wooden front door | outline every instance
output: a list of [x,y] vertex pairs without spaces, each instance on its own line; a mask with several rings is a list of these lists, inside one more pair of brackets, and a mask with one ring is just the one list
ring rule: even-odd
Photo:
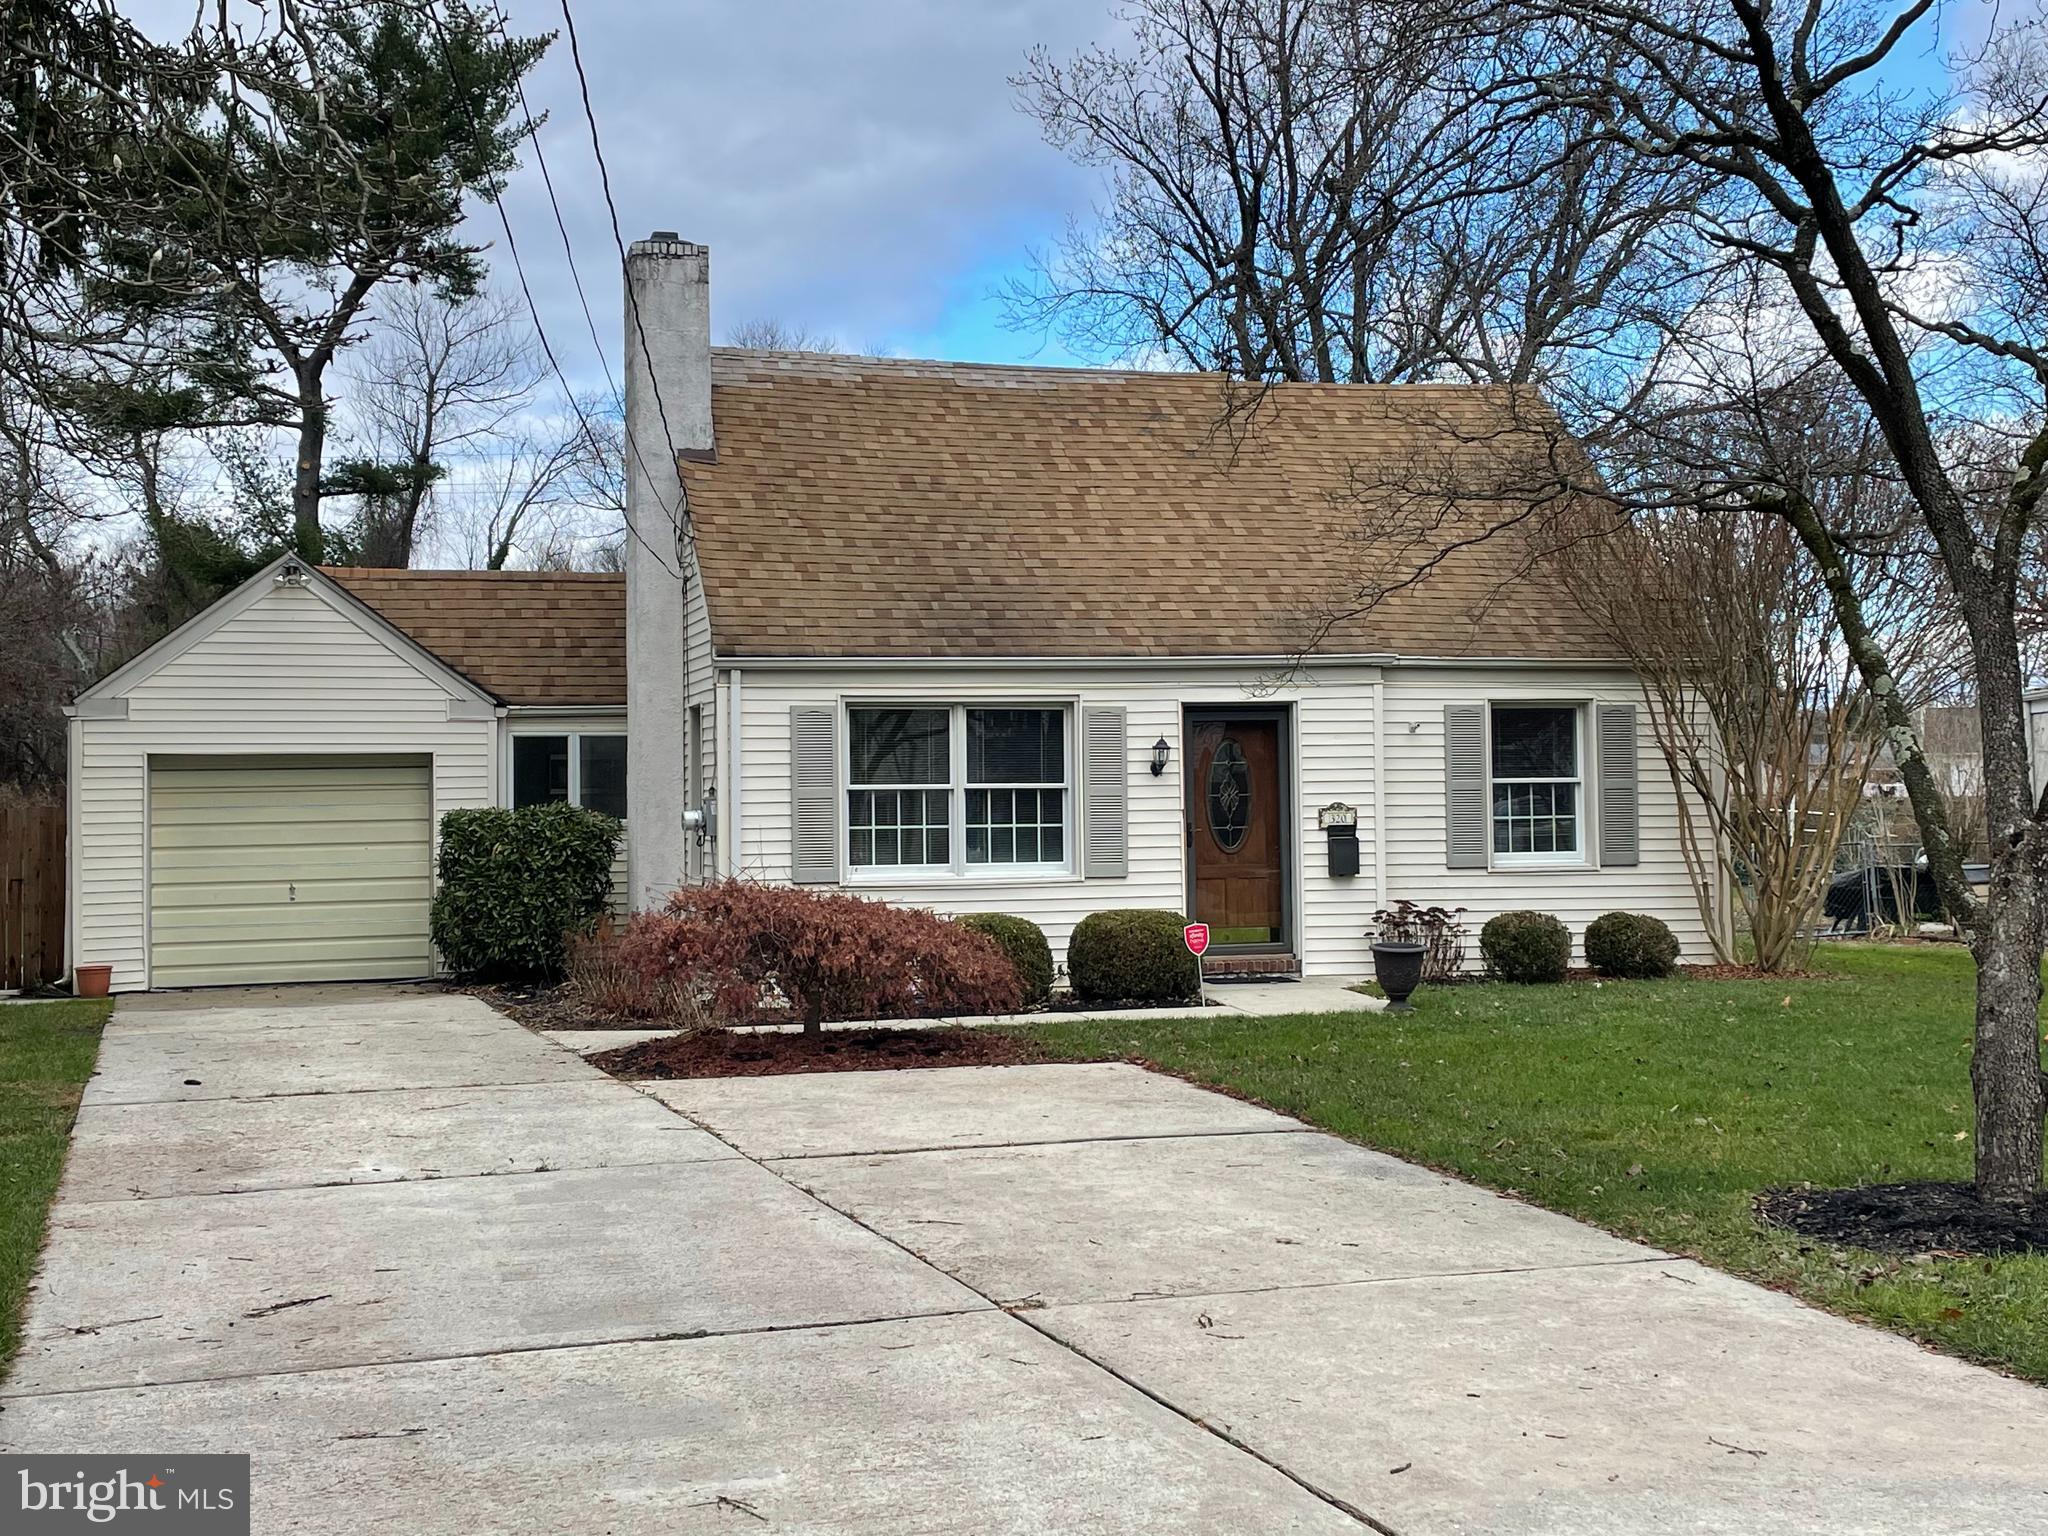
[[1188,829],[1192,874],[1191,920],[1208,923],[1215,946],[1281,945],[1287,942],[1284,855],[1285,806],[1282,791],[1280,719],[1269,717],[1191,717],[1186,724],[1184,760],[1188,767]]

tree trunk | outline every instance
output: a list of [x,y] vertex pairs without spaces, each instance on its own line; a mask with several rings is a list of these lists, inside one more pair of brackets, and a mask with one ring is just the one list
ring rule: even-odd
[[[1976,1188],[1984,1200],[2012,1206],[2032,1201],[2040,1190],[2043,1172],[2044,1113],[2048,1113],[2048,1093],[2044,1093],[2039,1016],[2044,935],[2043,831],[2031,793],[2027,711],[2017,659],[2018,648],[2008,615],[1971,616],[1994,634],[1996,649],[1978,646],[1977,682],[1991,876],[1989,892],[1967,926],[1978,975],[1972,1079],[1977,1137]],[[1992,658],[2013,658],[2007,666],[1992,665]]]
[[324,537],[321,524],[321,483],[327,427],[327,414],[320,373],[308,366],[299,372],[300,414],[292,495],[293,545],[300,558],[318,564],[324,556]]
[[2043,928],[2039,884],[2024,845],[1994,847],[1991,898],[1972,936],[1971,948],[1977,964],[1975,1039],[1971,1070],[1976,1126],[1976,1188],[1981,1199],[2005,1206],[2031,1203],[2041,1186],[2048,1095],[2044,1095],[2039,1024]]
[[433,465],[430,456],[416,453],[411,462],[411,475],[402,504],[395,563],[399,568],[409,568],[417,539],[418,526],[428,493]]
[[2010,597],[1961,592],[1977,688],[1991,872],[1988,897],[1977,900],[1964,877],[1961,846],[1948,827],[1946,807],[1881,646],[1867,624],[1839,550],[1809,504],[1792,497],[1781,508],[1824,572],[1847,645],[1887,726],[1886,734],[1922,836],[1923,852],[1946,908],[1961,917],[1977,967],[1975,1037],[1971,1068],[1976,1133],[1975,1186],[1981,1200],[2006,1205],[2029,1204],[2041,1188],[2047,1094],[2044,1090],[2039,1015],[2042,994],[2044,829],[2030,792],[2029,731]]

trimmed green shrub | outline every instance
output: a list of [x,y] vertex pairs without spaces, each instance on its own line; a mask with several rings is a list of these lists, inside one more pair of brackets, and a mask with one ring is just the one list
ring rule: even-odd
[[1480,950],[1489,973],[1499,980],[1514,983],[1554,983],[1564,980],[1571,957],[1572,942],[1569,930],[1553,915],[1530,911],[1512,911],[1495,915],[1481,927]]
[[1646,979],[1672,975],[1681,946],[1666,924],[1651,915],[1614,911],[1595,919],[1585,931],[1584,947],[1588,964],[1597,972],[1617,978]]
[[1149,909],[1110,909],[1089,914],[1076,925],[1068,943],[1067,968],[1076,995],[1089,1002],[1174,1003],[1195,998],[1200,994],[1200,962],[1186,949],[1183,934],[1186,919],[1177,912]]
[[446,964],[460,973],[502,979],[554,978],[562,973],[566,938],[589,932],[606,905],[622,824],[608,815],[558,802],[517,809],[489,808],[451,810],[442,817],[438,889],[431,908],[430,935]]
[[1042,928],[1030,920],[1011,915],[991,912],[968,914],[957,918],[959,925],[993,939],[1010,960],[1024,989],[1026,1006],[1042,1005],[1051,995],[1054,972],[1051,950]]

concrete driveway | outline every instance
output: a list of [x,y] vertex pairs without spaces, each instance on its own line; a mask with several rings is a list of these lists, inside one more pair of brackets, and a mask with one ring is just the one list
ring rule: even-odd
[[20,1359],[0,1399],[0,1448],[252,1453],[258,1531],[982,1533],[2008,1531],[2048,1528],[2048,1395],[1585,1227],[1350,1146],[1282,1118],[1130,1067],[1069,1065],[622,1085],[469,998],[386,988],[125,1002],[84,1105]]

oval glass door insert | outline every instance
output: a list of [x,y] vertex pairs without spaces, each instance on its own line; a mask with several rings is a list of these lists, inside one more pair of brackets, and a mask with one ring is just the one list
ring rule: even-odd
[[1251,813],[1251,787],[1249,766],[1240,745],[1234,738],[1226,737],[1219,743],[1211,760],[1206,793],[1210,834],[1218,848],[1225,853],[1234,853],[1243,845],[1248,831]]

